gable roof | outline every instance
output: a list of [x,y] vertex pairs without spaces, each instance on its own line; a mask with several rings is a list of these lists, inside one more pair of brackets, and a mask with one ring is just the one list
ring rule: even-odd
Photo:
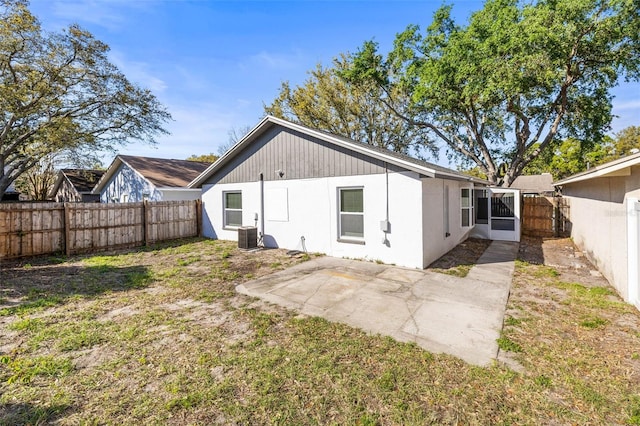
[[136,156],[122,155],[118,155],[114,160],[93,190],[93,193],[99,193],[110,180],[113,175],[117,172],[122,164],[126,164],[144,178],[158,188],[180,188],[184,187],[208,168],[212,163],[185,160],[169,159]]
[[560,186],[601,177],[626,176],[631,174],[630,167],[640,165],[640,153],[636,153],[607,163],[602,164],[586,171],[568,177],[555,182],[554,183],[555,186]]
[[266,116],[249,132],[214,163],[187,185],[192,188],[200,186],[243,150],[247,146],[257,139],[271,127],[276,125],[311,136],[339,147],[345,148],[417,173],[425,176],[467,181],[488,184],[487,181],[456,171],[379,147],[359,142],[343,137],[271,116]]
[[79,194],[91,192],[96,184],[105,172],[104,170],[81,169],[61,169],[58,173],[56,181],[49,193],[50,198],[54,196],[65,179],[68,181]]
[[512,188],[518,189],[524,192],[534,192],[538,193],[549,192],[554,192],[553,178],[550,173],[542,173],[544,174],[532,175],[522,175],[517,177],[510,186]]

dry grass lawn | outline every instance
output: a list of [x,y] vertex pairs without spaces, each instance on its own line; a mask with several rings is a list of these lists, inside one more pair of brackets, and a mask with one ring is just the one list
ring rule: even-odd
[[[582,283],[573,265],[539,266],[541,241],[526,241],[517,269],[501,344],[525,369],[519,372],[498,364],[488,368],[473,367],[454,357],[428,353],[417,347],[316,318],[306,317],[235,293],[234,285],[305,260],[305,256],[290,258],[284,251],[240,252],[230,242],[191,240],[142,250],[86,256],[40,258],[3,263],[0,272],[0,424],[62,424],[358,424],[363,425],[430,424],[640,424],[640,315],[591,274]],[[452,256],[464,259],[465,247],[458,247]]]

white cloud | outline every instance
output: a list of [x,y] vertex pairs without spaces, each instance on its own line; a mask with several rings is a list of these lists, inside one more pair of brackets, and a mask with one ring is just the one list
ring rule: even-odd
[[167,89],[168,85],[164,80],[158,77],[153,72],[149,71],[150,65],[144,62],[127,60],[123,54],[116,51],[111,51],[109,55],[111,60],[125,75],[130,81],[135,82],[142,86],[144,88],[150,89],[156,95],[163,92]]
[[625,101],[617,103],[614,102],[613,107],[613,111],[617,111],[640,110],[640,100],[631,100],[629,101]]
[[[212,153],[217,154],[219,147],[228,143],[229,131],[233,128],[239,129],[248,124],[254,125],[259,117],[253,118],[251,122],[247,123],[246,118],[239,112],[211,102],[198,102],[200,103],[171,104],[167,106],[173,117],[174,121],[168,123],[167,128],[172,134],[158,138],[157,145],[153,146],[142,144],[133,144],[119,151],[126,154],[164,158],[184,159],[191,155],[196,155]],[[108,164],[112,160],[111,156],[103,161]]]
[[192,91],[198,91],[207,90],[211,88],[212,84],[210,80],[206,77],[201,75],[197,75],[191,70],[184,67],[184,66],[177,65],[174,67],[176,75],[179,77],[180,85],[181,89],[184,89]]
[[303,57],[300,51],[295,51],[289,54],[285,53],[275,53],[264,51],[250,57],[250,62],[254,63],[260,66],[266,67],[272,70],[290,70],[296,68],[302,61]]
[[130,9],[145,9],[152,6],[151,2],[145,2],[122,0],[57,0],[51,3],[52,13],[57,17],[69,21],[81,23],[88,23],[100,26],[112,31],[118,30],[127,23]]

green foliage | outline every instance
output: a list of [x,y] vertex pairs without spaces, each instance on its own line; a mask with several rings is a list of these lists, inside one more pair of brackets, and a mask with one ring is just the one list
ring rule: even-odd
[[631,425],[640,425],[640,394],[638,395],[634,395],[630,397],[630,415],[629,419],[627,423]]
[[116,145],[137,141],[153,142],[154,135],[167,133],[162,125],[172,117],[150,91],[133,85],[108,59],[109,47],[78,26],[73,25],[59,32],[51,33],[43,31],[36,17],[31,14],[26,1],[1,1],[0,7],[0,122],[0,171],[0,197],[13,181],[47,157],[63,153],[71,157],[94,157],[99,151],[111,149]]
[[590,318],[583,321],[580,324],[582,327],[594,329],[599,328],[607,324],[608,322],[607,320],[597,317],[593,317],[595,318]]
[[343,55],[334,60],[333,67],[325,68],[319,65],[309,73],[309,77],[302,85],[292,89],[287,81],[281,85],[279,96],[269,106],[265,106],[265,113],[298,122],[304,125],[329,132],[364,143],[404,153],[412,152],[419,157],[425,148],[435,155],[435,146],[429,142],[424,131],[398,119],[394,112],[379,100],[386,95],[383,89],[374,84],[351,84],[343,78],[342,74],[349,66],[347,57]]
[[45,376],[62,377],[73,371],[73,366],[70,360],[65,358],[56,358],[49,356],[39,356],[31,358],[27,357],[18,357],[2,356],[0,359],[0,364],[4,364],[9,372],[8,378],[3,379],[9,384],[16,382],[29,383],[35,376]]
[[212,153],[207,154],[197,155],[192,155],[187,158],[185,160],[200,162],[210,163],[214,163],[218,158],[218,156]]
[[21,315],[43,310],[43,309],[56,306],[63,302],[63,298],[56,295],[46,295],[41,297],[33,298],[21,304],[1,309],[0,310],[0,316],[8,316],[16,314]]
[[538,385],[542,387],[549,388],[552,384],[552,379],[544,375],[540,375],[540,376],[535,377],[534,382]]
[[523,319],[516,318],[512,317],[507,317],[506,319],[505,317],[504,324],[506,326],[516,326],[520,325],[523,321]]
[[44,321],[38,318],[33,318],[27,317],[18,320],[12,323],[9,327],[9,329],[17,331],[25,331],[34,332],[39,330],[44,327]]
[[[524,174],[538,174],[546,172],[551,173],[556,180],[585,171],[592,167],[635,153],[640,152],[640,127],[630,126],[617,133],[614,138],[606,136],[599,141],[583,141],[573,138],[569,138],[559,143],[550,144],[524,168]],[[534,150],[539,148],[539,144],[534,144],[531,149]]]
[[423,31],[413,24],[396,36],[393,50],[384,58],[375,42],[366,42],[356,54],[349,57],[349,68],[342,74],[353,84],[374,84],[384,89],[386,96],[381,99],[407,123],[425,130],[432,137],[445,143],[449,154],[467,167],[476,165],[491,183],[509,185],[533,159],[555,142],[569,137],[596,142],[602,140],[612,117],[609,91],[622,77],[637,80],[640,73],[640,17],[635,0],[606,1],[594,0],[573,0],[522,2],[515,0],[487,0],[483,9],[474,13],[465,27],[452,20],[450,6],[441,7],[434,15],[432,23]]
[[504,335],[497,339],[498,346],[501,350],[506,351],[518,353],[523,352],[523,348],[517,343],[513,341]]

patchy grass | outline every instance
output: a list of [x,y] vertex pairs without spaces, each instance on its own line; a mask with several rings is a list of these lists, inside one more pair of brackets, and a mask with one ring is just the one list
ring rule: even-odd
[[[471,366],[454,357],[428,353],[414,344],[401,343],[318,318],[304,316],[234,293],[235,285],[250,278],[257,278],[301,261],[276,250],[245,254],[226,242],[194,240],[99,256],[72,257],[59,261],[29,259],[29,269],[17,263],[0,271],[4,316],[0,316],[0,424],[359,424],[364,425],[411,424],[640,424],[637,352],[627,350],[640,346],[639,315],[605,288],[587,287],[537,265],[519,262],[500,345],[511,352],[527,370],[519,374],[500,364],[485,368]],[[590,329],[580,323],[606,321]],[[29,306],[36,300],[51,300],[36,307]]]
[[503,336],[501,336],[501,337],[497,339],[498,346],[501,350],[511,352],[518,353],[523,352],[523,350],[521,346],[507,337]]
[[[640,396],[638,384],[640,379],[640,365],[628,349],[640,346],[640,339],[635,331],[640,325],[640,315],[634,307],[622,302],[604,279],[594,277],[584,268],[577,270],[568,266],[550,267],[518,260],[502,337],[518,345],[522,351],[515,357],[526,369],[525,377],[532,377],[537,385],[545,388],[546,400],[556,402],[550,405],[551,410],[536,423],[571,423],[634,424]],[[550,247],[572,247],[570,240],[551,242]],[[573,281],[580,273],[585,277],[584,283]]]

